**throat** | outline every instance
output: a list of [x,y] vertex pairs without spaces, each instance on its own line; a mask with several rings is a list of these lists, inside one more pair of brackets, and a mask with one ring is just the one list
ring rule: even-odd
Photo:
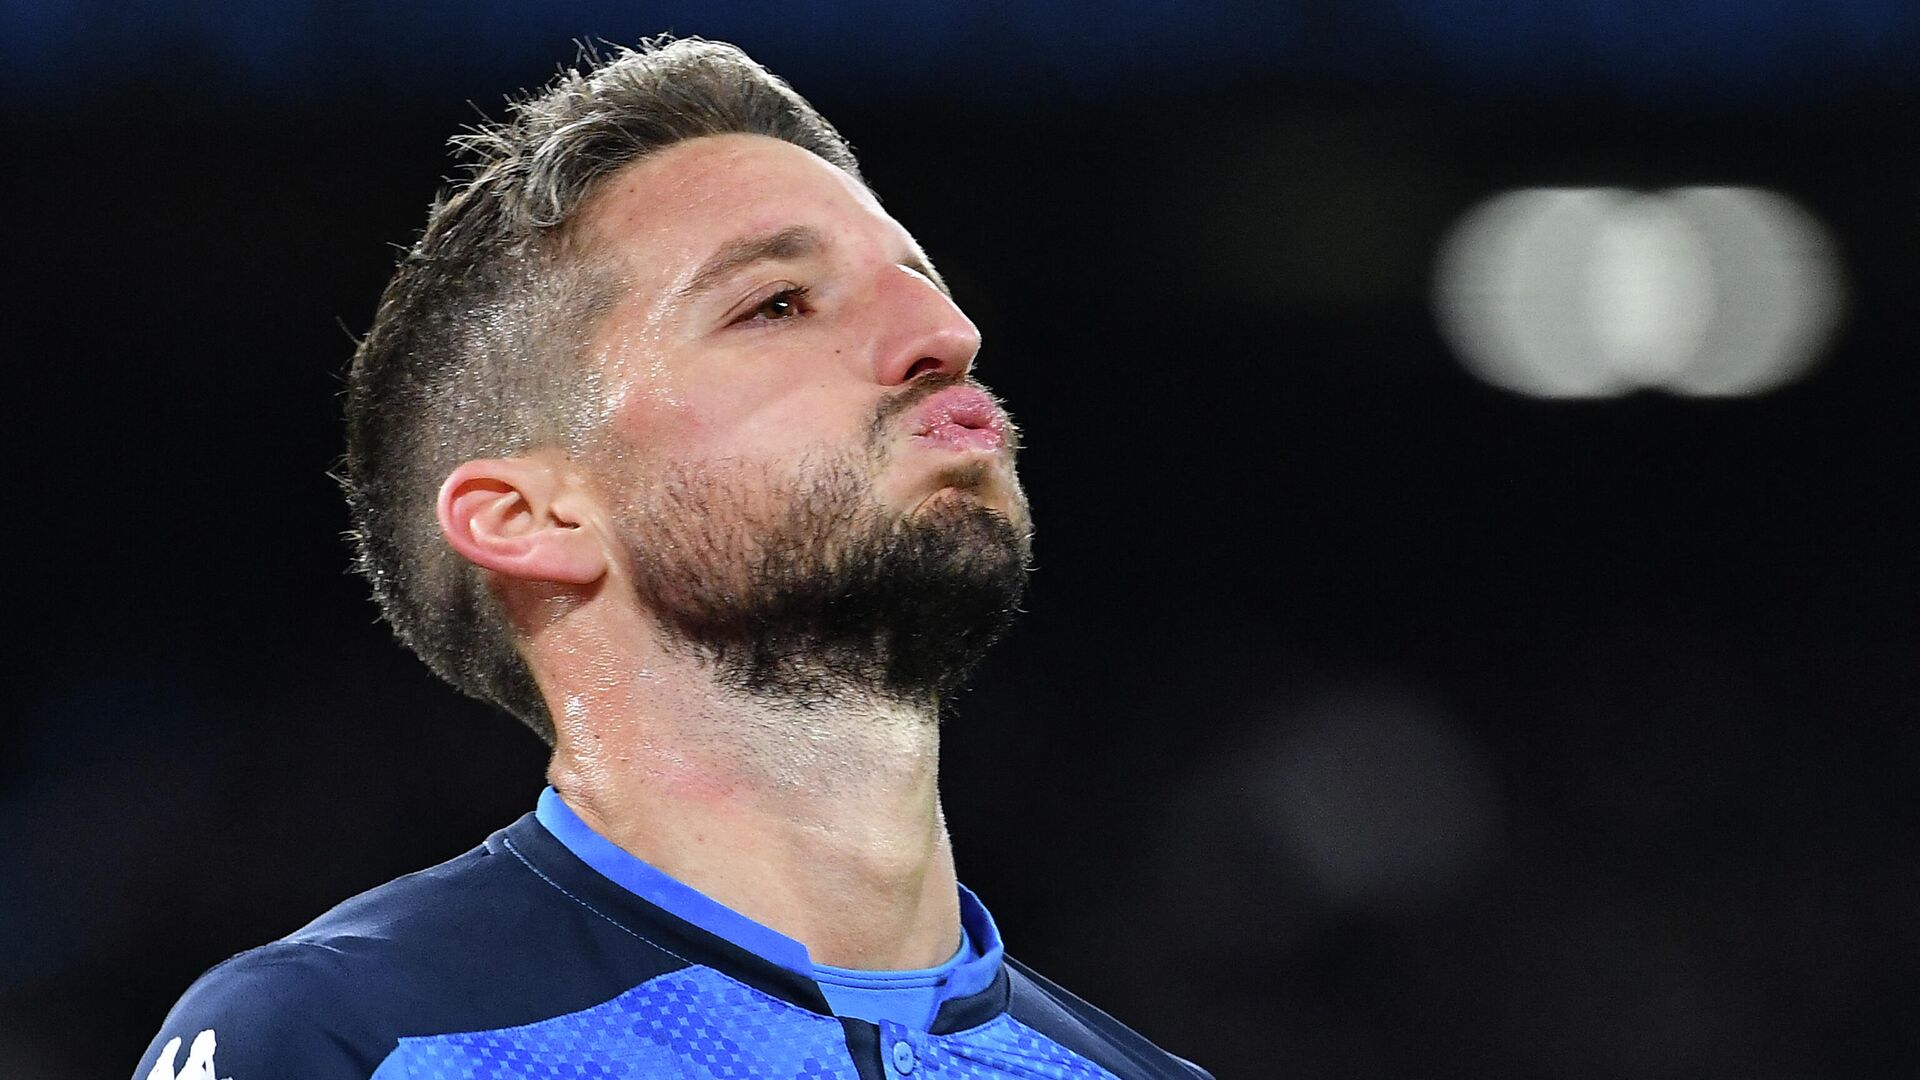
[[[629,725],[595,724],[601,735],[563,731],[549,775],[564,800],[592,830],[622,850],[746,917],[806,945],[816,962],[848,968],[912,968],[936,965],[952,955],[959,919],[951,850],[937,793],[938,723],[927,713],[872,699],[820,708],[748,700],[729,694],[699,702],[682,701]],[[648,689],[656,698],[675,681],[656,674]]]

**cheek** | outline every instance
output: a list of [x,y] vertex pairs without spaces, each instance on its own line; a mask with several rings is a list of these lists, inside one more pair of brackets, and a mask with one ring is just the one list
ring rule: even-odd
[[658,342],[641,327],[612,341],[601,351],[599,359],[608,389],[604,415],[618,440],[646,454],[660,448],[678,447],[699,439],[712,425],[711,411],[699,389],[660,347]]
[[623,386],[611,403],[610,413],[617,427],[630,436],[640,436],[644,441],[664,435],[682,433],[703,426],[705,422],[683,383],[665,378],[648,378],[630,381]]
[[654,347],[654,342],[631,336],[602,352],[603,369],[609,373],[606,417],[618,439],[645,457],[692,461],[733,460],[775,462],[791,460],[825,449],[840,453],[863,450],[875,402],[797,360],[782,363],[767,355],[731,357],[684,356]]
[[744,379],[673,378],[664,376],[633,380],[611,414],[621,439],[648,456],[683,461],[778,461],[821,443],[827,435],[825,409],[801,397],[779,394]]
[[795,383],[775,385],[767,381],[735,377],[710,385],[689,387],[688,401],[677,417],[679,435],[688,447],[715,458],[780,461],[828,451],[838,454],[863,447],[870,405],[830,391],[829,387]]

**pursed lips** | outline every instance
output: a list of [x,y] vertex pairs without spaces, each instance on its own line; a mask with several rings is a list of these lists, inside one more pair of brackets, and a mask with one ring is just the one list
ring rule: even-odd
[[990,396],[977,387],[963,384],[936,392],[912,410],[909,418],[912,435],[957,449],[998,450],[1008,443],[1010,427],[1006,414]]

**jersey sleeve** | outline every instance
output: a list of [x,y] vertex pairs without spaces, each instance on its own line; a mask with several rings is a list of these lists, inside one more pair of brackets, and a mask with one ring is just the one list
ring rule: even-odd
[[189,988],[172,1010],[135,1069],[132,1080],[367,1080],[390,1048],[365,1029],[335,956],[325,945],[277,943],[236,956],[207,972]]

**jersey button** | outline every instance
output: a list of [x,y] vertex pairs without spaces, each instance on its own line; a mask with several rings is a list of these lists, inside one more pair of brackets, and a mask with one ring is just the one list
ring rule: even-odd
[[897,1041],[893,1046],[891,1052],[892,1062],[896,1071],[903,1076],[912,1073],[916,1065],[915,1055],[912,1047],[905,1041]]

